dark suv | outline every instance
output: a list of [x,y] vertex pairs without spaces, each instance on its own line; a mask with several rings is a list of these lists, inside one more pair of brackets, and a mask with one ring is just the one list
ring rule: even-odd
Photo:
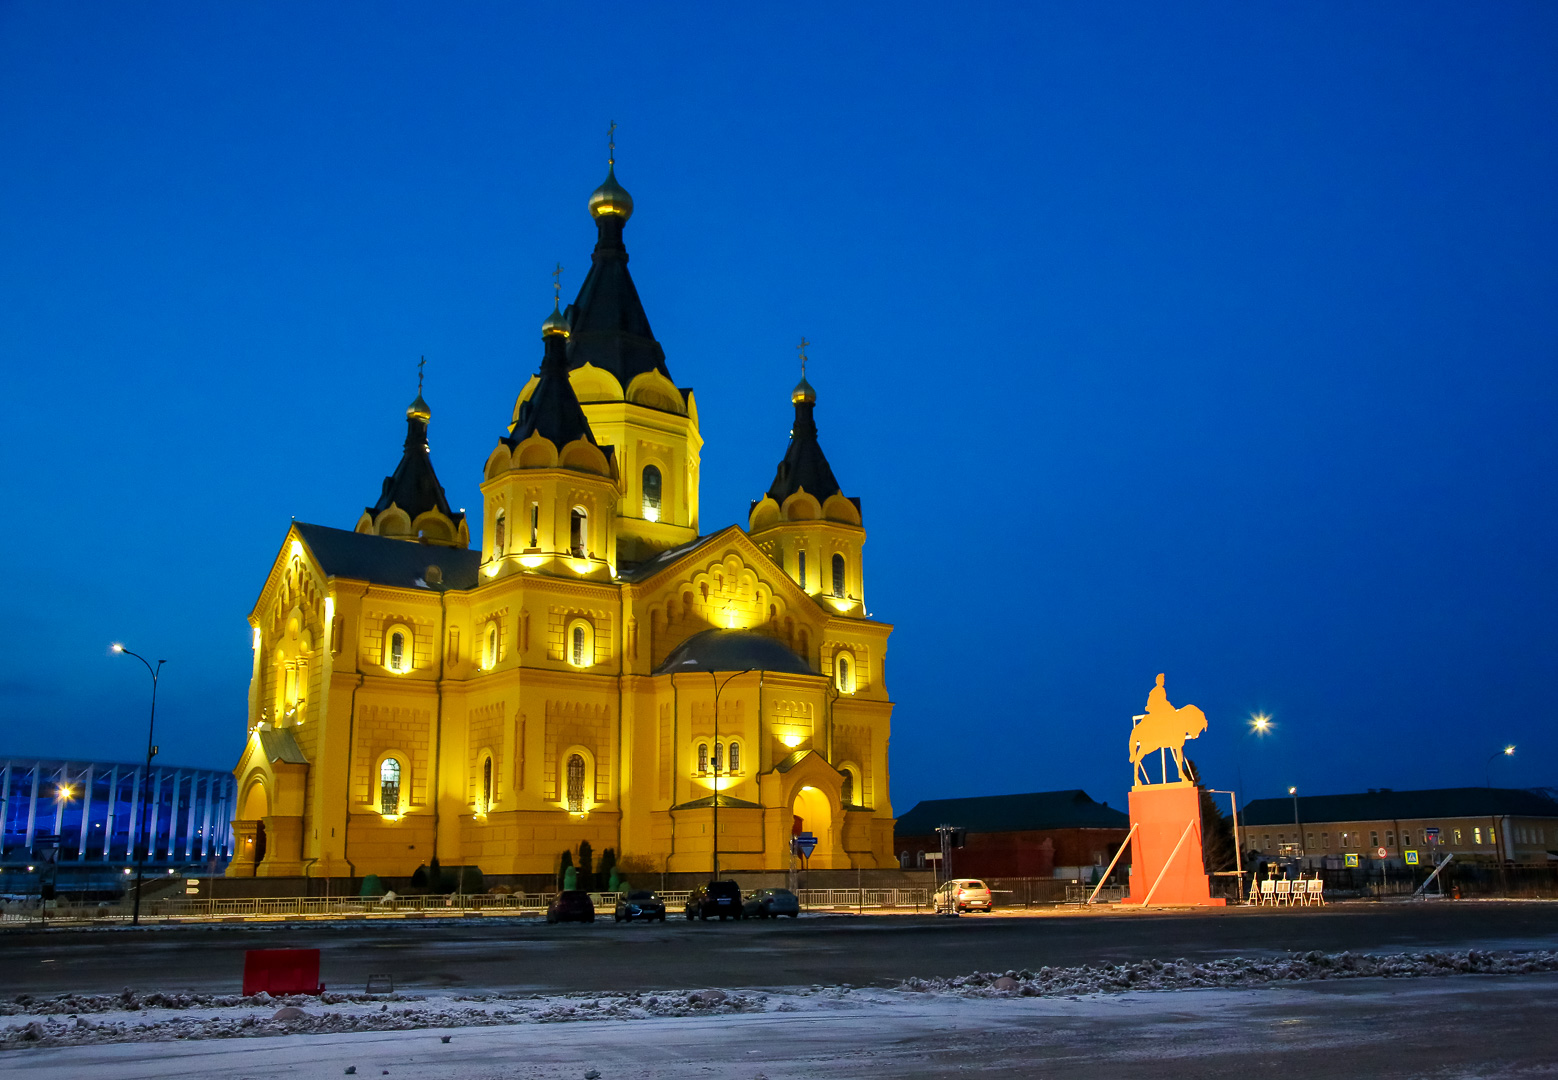
[[742,895],[737,883],[728,881],[713,881],[695,888],[688,897],[685,912],[687,919],[707,920],[711,915],[716,915],[722,921],[728,917],[742,919]]

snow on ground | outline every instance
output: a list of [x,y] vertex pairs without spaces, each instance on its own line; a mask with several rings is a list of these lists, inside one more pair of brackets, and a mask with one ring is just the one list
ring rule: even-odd
[[101,995],[21,996],[0,1004],[0,1050],[132,1042],[136,1043],[540,1024],[802,1013],[819,1016],[934,998],[1068,998],[1129,992],[1264,988],[1287,984],[1367,978],[1410,979],[1454,975],[1520,975],[1558,972],[1558,950],[1495,952],[1474,950],[1375,954],[1306,952],[1281,958],[1230,958],[1199,962],[1176,960],[1000,972],[978,972],[951,979],[910,979],[892,990],[843,986],[733,991],[719,990],[541,995],[493,993],[364,995],[331,993],[286,997],[169,993]]

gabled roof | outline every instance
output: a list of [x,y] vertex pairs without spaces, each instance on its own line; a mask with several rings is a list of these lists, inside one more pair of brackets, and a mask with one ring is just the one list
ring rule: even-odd
[[693,634],[674,649],[651,674],[658,675],[697,671],[712,672],[737,672],[753,670],[809,675],[819,674],[803,659],[781,641],[756,631],[714,628]]
[[597,218],[598,238],[588,272],[575,299],[565,313],[571,329],[567,350],[570,371],[588,363],[612,373],[625,389],[636,376],[654,369],[669,378],[662,347],[655,338],[627,265],[629,257],[622,239],[625,217],[608,213]]
[[545,335],[545,350],[538,381],[530,397],[520,404],[512,432],[501,440],[512,449],[531,435],[538,434],[550,440],[558,450],[578,439],[584,439],[594,444],[596,440],[567,374],[566,344],[568,339],[560,333]]
[[407,415],[407,435],[403,445],[403,456],[393,473],[384,479],[377,502],[365,510],[374,518],[393,503],[408,514],[412,521],[429,510],[438,510],[457,526],[464,517],[464,513],[452,509],[431,463],[428,439],[428,418],[420,394]]
[[1035,831],[1070,828],[1094,828],[1129,829],[1129,815],[1093,800],[1081,789],[1059,791],[922,801],[896,820],[895,835],[916,836],[933,834],[939,825],[961,826],[972,833]]
[[475,550],[421,544],[294,521],[293,527],[327,576],[398,587],[437,590],[426,581],[428,566],[437,566],[442,573],[442,589],[471,589],[477,584],[481,553]]
[[262,749],[269,762],[308,765],[308,760],[297,743],[291,730],[285,729],[261,728],[258,732]]
[[[760,808],[759,804],[737,798],[723,793],[717,795],[719,808]],[[710,795],[702,798],[675,805],[670,809],[676,810],[702,808],[710,808],[714,806],[716,796]]]
[[[1469,818],[1509,816],[1558,818],[1558,802],[1534,791],[1480,787],[1400,791],[1384,789],[1362,793],[1298,797],[1296,812],[1300,823]],[[1241,811],[1241,826],[1294,826],[1295,806],[1291,797],[1252,800]]]
[[723,534],[726,530],[698,537],[679,546],[665,550],[646,560],[635,564],[619,567],[618,579],[629,584],[637,584],[644,581],[670,566],[679,559]]

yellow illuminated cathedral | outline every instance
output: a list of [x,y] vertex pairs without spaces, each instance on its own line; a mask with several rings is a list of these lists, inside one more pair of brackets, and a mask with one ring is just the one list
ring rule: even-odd
[[230,876],[406,875],[433,859],[494,874],[549,873],[582,841],[667,871],[709,872],[716,855],[722,871],[786,868],[791,836],[802,829],[817,836],[814,868],[893,867],[884,656],[891,627],[866,615],[860,501],[844,494],[817,440],[815,391],[803,377],[790,396],[796,413],[787,451],[767,492],[751,506],[746,527],[701,530],[699,496],[701,440],[695,396],[674,381],[629,274],[623,237],[634,203],[610,170],[588,202],[599,235],[577,299],[543,321],[540,366],[518,389],[512,421],[482,465],[480,550],[471,549],[466,515],[451,508],[429,457],[430,408],[419,393],[408,409],[403,458],[351,530],[293,522],[252,610],[253,664]]

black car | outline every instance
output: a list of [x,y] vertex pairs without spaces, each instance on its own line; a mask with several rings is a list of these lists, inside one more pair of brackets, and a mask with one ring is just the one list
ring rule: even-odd
[[577,890],[567,890],[555,895],[548,907],[546,917],[548,923],[555,923],[571,921],[593,923],[595,916],[594,904],[588,892]]
[[665,904],[654,891],[640,890],[630,892],[618,899],[615,910],[615,918],[617,922],[639,920],[665,922]]
[[776,918],[782,915],[797,918],[800,910],[798,898],[795,893],[783,888],[766,888],[755,891],[747,898],[743,906],[743,917]]
[[689,896],[685,911],[686,917],[690,920],[696,917],[704,921],[714,914],[722,921],[728,917],[742,919],[742,895],[737,883],[728,881],[713,881],[695,888]]

